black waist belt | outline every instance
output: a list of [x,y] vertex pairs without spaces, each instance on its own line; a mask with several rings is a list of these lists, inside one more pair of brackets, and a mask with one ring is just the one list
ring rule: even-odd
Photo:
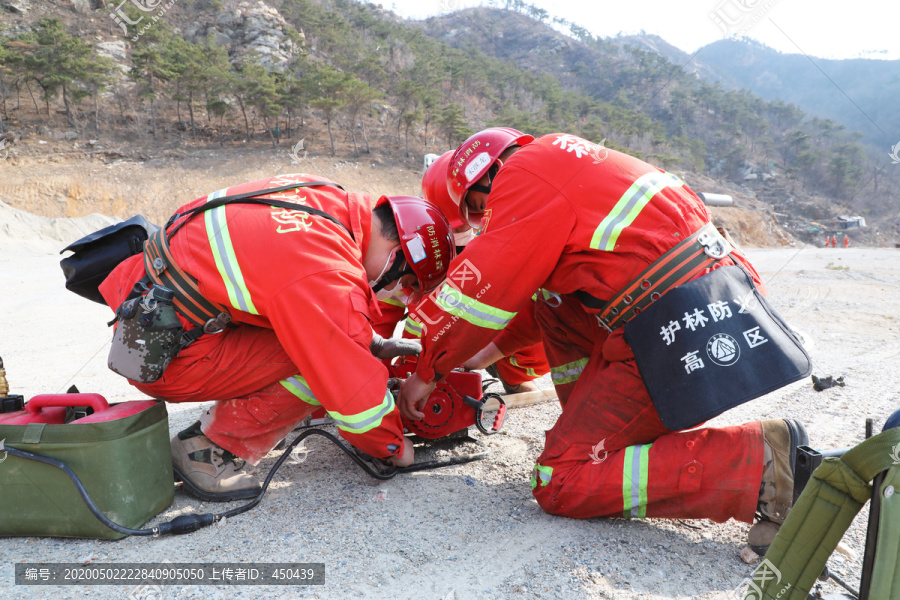
[[726,257],[734,249],[710,222],[671,249],[655,261],[611,299],[605,302],[581,290],[573,293],[585,307],[601,310],[596,316],[601,326],[611,332],[630,320],[668,291],[692,279],[700,272]]

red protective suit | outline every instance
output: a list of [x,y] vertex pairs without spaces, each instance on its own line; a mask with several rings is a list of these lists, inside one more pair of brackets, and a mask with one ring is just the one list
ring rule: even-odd
[[[493,341],[504,354],[495,364],[500,375],[507,384],[516,385],[541,377],[550,371],[533,310],[528,310],[520,313]],[[406,316],[402,337],[419,339],[422,333],[422,328],[415,316],[415,308],[407,316],[407,306],[402,302],[403,292],[399,291],[390,298],[379,301],[381,316],[374,319],[373,326],[374,332],[383,337],[392,337],[397,324]],[[407,360],[415,360],[413,356]]]
[[507,384],[514,386],[540,377],[549,372],[550,368],[535,317],[535,306],[519,312],[512,322],[497,335],[493,341],[504,355],[502,359],[496,361],[495,365],[500,376]]
[[[467,260],[474,276],[454,290],[445,287],[419,309],[427,326],[417,372],[425,382],[438,378],[492,338],[521,311],[529,309],[532,291],[541,288],[564,296],[558,308],[541,301],[537,314],[551,371],[563,408],[562,416],[546,436],[546,445],[532,476],[533,493],[541,506],[550,513],[582,518],[600,516],[666,517],[753,520],[763,467],[763,438],[758,421],[739,427],[670,432],[661,423],[640,376],[633,355],[620,328],[610,335],[599,326],[592,313],[568,294],[582,290],[599,299],[609,299],[660,256],[711,219],[701,200],[677,178],[633,157],[604,148],[571,135],[551,133],[521,148],[502,165],[489,194],[483,232],[456,261]],[[757,275],[746,260],[734,255],[760,283]],[[729,258],[717,265],[733,264]]]
[[[372,206],[370,196],[345,192],[334,186],[297,188],[271,197],[319,208],[339,219],[353,235],[324,217],[264,205],[234,204],[207,211],[190,219],[169,241],[176,263],[198,280],[204,298],[227,307],[236,325],[217,335],[204,335],[177,355],[158,382],[134,385],[144,393],[173,402],[219,400],[202,420],[204,433],[222,447],[251,462],[257,462],[298,423],[321,404],[337,422],[342,436],[360,449],[382,459],[396,454],[402,449],[402,424],[392,396],[387,390],[387,369],[369,350],[372,337],[370,316],[379,312],[362,263],[371,236]],[[137,255],[119,265],[103,283],[100,290],[110,307],[117,308],[144,273],[143,256]],[[322,180],[308,175],[286,175],[235,186],[185,205],[178,212],[226,195],[271,188],[301,181]],[[194,327],[183,319],[187,331]]]

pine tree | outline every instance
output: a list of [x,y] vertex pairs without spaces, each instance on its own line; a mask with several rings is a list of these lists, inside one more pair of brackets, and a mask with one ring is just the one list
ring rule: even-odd
[[363,124],[358,122],[359,115],[371,109],[372,102],[382,96],[380,91],[370,86],[366,83],[355,78],[350,78],[347,83],[343,93],[346,99],[346,108],[349,119],[349,124],[354,145],[355,154],[358,158],[360,154],[357,136],[357,129],[361,129],[365,138],[365,129]]
[[335,157],[334,139],[332,124],[335,113],[346,104],[345,90],[352,76],[324,65],[316,70],[311,79],[311,84],[314,94],[310,103],[315,108],[321,111],[325,117],[331,145],[331,155]]
[[92,92],[96,93],[108,82],[111,64],[108,60],[94,55],[92,45],[66,32],[62,21],[58,18],[44,18],[39,21],[33,30],[19,37],[16,49],[19,54],[21,68],[40,86],[48,117],[51,117],[50,102],[61,91],[68,125],[74,127],[75,123],[72,107]]
[[155,103],[158,97],[158,93],[165,83],[177,77],[177,71],[170,61],[172,55],[165,51],[172,35],[164,22],[161,21],[140,36],[137,47],[132,52],[132,67],[128,75],[138,83],[136,94],[138,98],[149,103],[152,136],[157,137],[157,124]]

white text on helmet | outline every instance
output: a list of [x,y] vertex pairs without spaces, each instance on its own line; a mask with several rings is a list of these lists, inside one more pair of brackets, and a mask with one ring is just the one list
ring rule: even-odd
[[487,166],[491,163],[491,157],[486,151],[477,156],[466,166],[465,173],[467,180],[471,182],[478,177],[479,173]]

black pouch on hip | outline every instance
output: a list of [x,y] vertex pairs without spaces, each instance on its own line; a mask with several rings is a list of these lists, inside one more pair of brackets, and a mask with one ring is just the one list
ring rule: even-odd
[[738,266],[725,266],[672,289],[625,325],[625,340],[632,348],[642,377],[663,424],[672,431],[688,429],[716,416],[729,409],[808,376],[812,370],[811,360],[798,339],[784,320],[756,288],[747,272]]

